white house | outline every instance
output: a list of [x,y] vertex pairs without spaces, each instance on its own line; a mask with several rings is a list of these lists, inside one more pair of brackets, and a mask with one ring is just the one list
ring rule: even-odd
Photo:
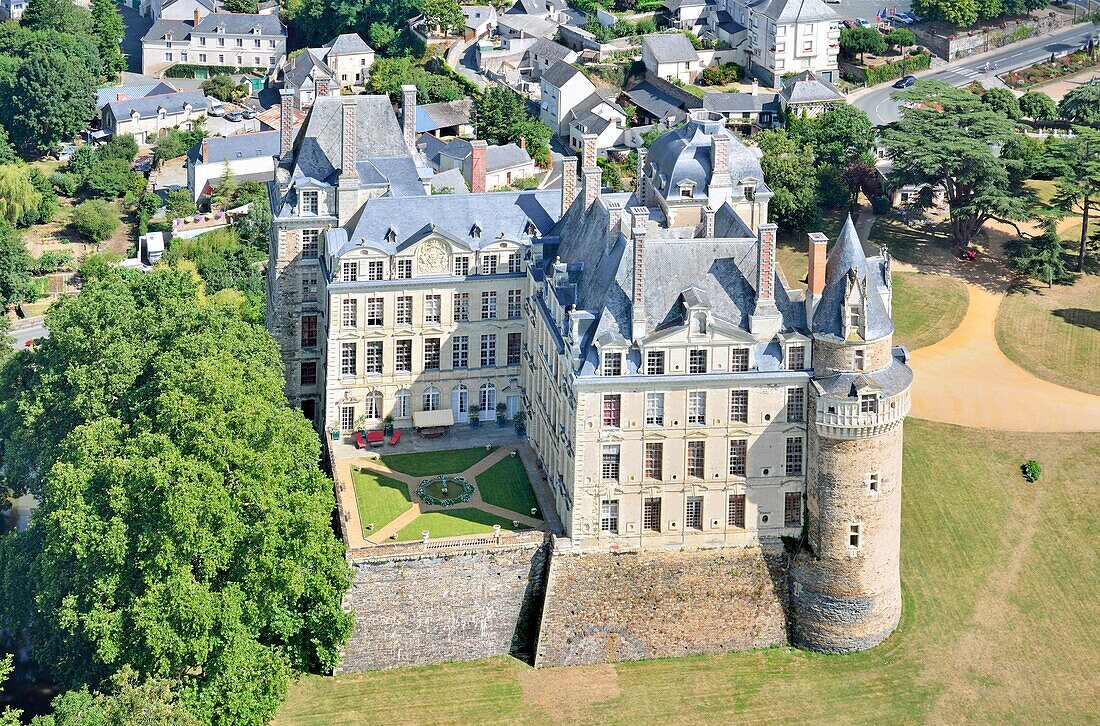
[[[837,56],[839,52],[840,16],[820,0],[720,0],[718,19],[728,29],[718,37],[730,43],[737,55],[735,60],[766,86],[776,87],[785,74],[812,70],[822,80],[831,82],[839,78]],[[729,20],[722,21],[722,11],[729,15]]]
[[678,81],[686,84],[693,83],[696,77],[703,67],[700,57],[687,37],[680,32],[644,35],[642,39],[642,60],[646,70],[660,78],[671,81]]
[[579,69],[562,62],[557,62],[544,71],[540,79],[541,94],[540,107],[540,119],[559,135],[567,136],[569,132],[570,111],[596,91],[595,86]]
[[250,181],[271,182],[273,178],[280,145],[279,131],[263,131],[224,137],[208,137],[193,146],[187,154],[188,187],[195,202],[201,202],[208,196],[228,168],[231,176],[236,182]]
[[213,13],[203,16],[196,8],[191,20],[160,19],[156,21],[142,39],[142,72],[147,75],[154,75],[177,63],[196,65],[241,68],[257,68],[272,72],[281,61],[286,51],[287,31],[276,15]]
[[829,82],[821,79],[813,71],[804,71],[786,80],[778,95],[778,99],[784,112],[790,117],[798,117],[804,115],[811,118],[818,116],[836,105],[845,103],[845,97],[836,86]]
[[310,108],[318,96],[339,95],[339,86],[333,79],[333,72],[318,54],[318,49],[306,48],[289,62],[282,71],[284,89],[292,90],[295,107],[302,109]]
[[[534,162],[523,147],[515,143],[500,145],[489,145],[482,141],[469,141],[462,139],[456,139],[447,144],[439,153],[439,171],[442,175],[452,169],[460,169],[463,178],[471,191],[489,191],[509,186],[517,179],[527,178],[535,175]],[[483,184],[482,188],[478,189],[478,184]]]
[[597,152],[602,152],[621,143],[626,124],[625,110],[614,99],[614,91],[598,89],[569,112],[569,129],[568,140],[571,147],[581,152],[585,136],[595,135]]
[[669,17],[670,27],[694,32],[699,35],[706,27],[709,7],[706,0],[665,0],[663,7],[664,11]]
[[364,86],[369,76],[369,72],[375,57],[375,51],[357,33],[344,33],[325,44],[321,57],[328,66],[340,88],[360,88]]
[[202,91],[187,91],[150,96],[142,98],[117,100],[106,103],[101,111],[101,128],[113,136],[131,134],[139,145],[152,144],[170,129],[177,127],[188,131],[196,121],[206,116],[209,108],[209,101]]

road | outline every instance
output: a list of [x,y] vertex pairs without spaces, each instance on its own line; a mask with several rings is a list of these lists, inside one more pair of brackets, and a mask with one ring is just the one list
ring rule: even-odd
[[18,350],[24,349],[26,341],[48,336],[49,332],[47,328],[40,322],[25,327],[21,326],[13,329],[10,334],[14,341],[12,347]]
[[[916,73],[917,78],[939,80],[959,88],[974,81],[989,80],[999,73],[1029,66],[1050,57],[1052,53],[1060,55],[1082,46],[1100,30],[1096,24],[1084,24],[1071,27],[1053,35],[1017,43],[979,55],[954,61],[938,69]],[[873,124],[882,125],[897,120],[899,106],[890,96],[895,90],[890,85],[884,84],[879,87],[852,93],[849,98],[850,103],[868,114]],[[987,62],[998,67],[986,72],[983,68]]]

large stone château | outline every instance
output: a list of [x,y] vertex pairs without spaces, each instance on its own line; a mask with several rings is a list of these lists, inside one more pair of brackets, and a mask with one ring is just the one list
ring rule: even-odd
[[797,544],[783,598],[792,642],[812,649],[844,651],[871,647],[895,629],[900,612],[899,562],[902,422],[909,408],[910,373],[903,350],[892,345],[890,258],[885,252],[868,257],[850,219],[830,250],[823,234],[811,234],[808,290],[790,289],[776,262],[776,225],[768,222],[769,191],[757,157],[726,129],[721,117],[702,110],[639,154],[637,185],[631,193],[602,192],[594,140],[586,139],[581,157],[564,159],[562,189],[485,193],[476,180],[485,173],[484,143],[474,142],[472,194],[431,196],[430,171],[414,146],[415,89],[405,88],[400,121],[385,96],[319,97],[297,139],[283,138],[272,239],[267,325],[281,345],[289,399],[326,432],[378,427],[388,414],[402,427],[425,421],[463,422],[476,404],[488,420],[502,403],[509,418],[524,410],[530,438],[565,530],[554,552],[605,558],[607,553],[773,547],[784,537]]

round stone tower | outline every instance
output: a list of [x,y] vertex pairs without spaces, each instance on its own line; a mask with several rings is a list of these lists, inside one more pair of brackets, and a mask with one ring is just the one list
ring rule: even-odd
[[807,523],[804,540],[791,566],[789,607],[791,640],[798,647],[827,652],[846,652],[874,647],[897,627],[901,611],[899,565],[902,468],[902,424],[909,407],[909,391],[912,375],[901,349],[893,349],[889,260],[885,254],[867,259],[850,218],[826,263],[823,276],[818,268],[818,290],[812,283],[807,293],[812,322],[814,375],[809,388],[808,409],[812,414],[808,432]]

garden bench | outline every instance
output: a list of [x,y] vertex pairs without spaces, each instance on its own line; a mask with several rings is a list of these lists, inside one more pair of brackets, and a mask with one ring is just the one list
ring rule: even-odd
[[361,449],[366,448],[367,445],[361,432],[355,432],[354,436],[356,444],[356,448]]
[[395,430],[393,434],[389,440],[389,445],[393,446],[399,443],[401,439],[402,435],[402,430]]
[[380,431],[372,431],[367,433],[367,440],[370,445],[374,447],[379,447],[383,445],[384,441],[383,433]]

